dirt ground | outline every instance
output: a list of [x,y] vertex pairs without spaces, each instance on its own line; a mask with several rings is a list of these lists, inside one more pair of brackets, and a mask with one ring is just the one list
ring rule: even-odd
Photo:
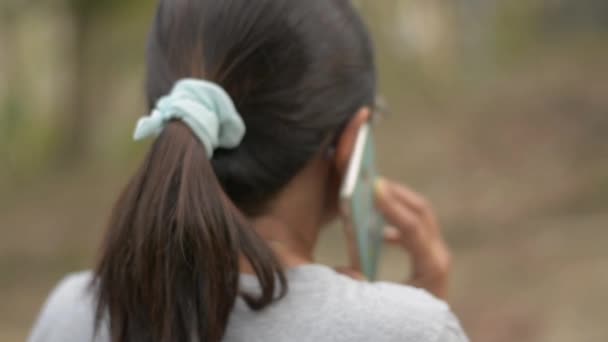
[[[607,319],[605,290],[608,286],[608,252],[606,248],[608,215],[604,213],[532,219],[518,224],[499,227],[445,227],[456,258],[452,284],[451,303],[474,341],[602,341],[608,339],[608,331],[603,324]],[[0,291],[0,341],[23,341],[47,293],[66,273],[90,267],[103,226],[106,209],[110,206],[119,184],[106,175],[94,176],[91,183],[75,182],[74,178],[28,195],[27,206],[13,208],[1,216],[2,235]],[[318,249],[319,260],[332,265],[345,263],[344,243],[338,226],[327,229]],[[382,279],[398,281],[406,277],[408,269],[407,259],[401,251],[390,249],[384,252],[381,274]]]
[[[475,101],[452,99],[431,107],[397,104],[397,108],[426,113],[415,120],[395,115],[377,127],[381,169],[390,177],[406,182],[427,196],[434,203],[455,256],[455,263],[450,301],[473,341],[498,342],[533,342],[608,341],[608,295],[608,248],[608,158],[606,78],[585,79],[585,87],[571,88],[571,84],[583,82],[584,74],[573,73],[573,77],[550,81],[551,86],[521,81],[518,87],[498,84],[488,93],[477,93]],[[91,267],[110,207],[131,169],[114,161],[98,161],[73,170],[51,173],[34,181],[9,183],[0,195],[0,341],[23,341],[49,291],[67,273]],[[335,265],[343,263],[346,255],[340,229],[328,228],[318,248],[319,261]],[[381,279],[400,280],[407,276],[407,257],[397,250],[389,249],[384,252],[381,271]],[[459,115],[439,115],[452,112],[458,108]]]

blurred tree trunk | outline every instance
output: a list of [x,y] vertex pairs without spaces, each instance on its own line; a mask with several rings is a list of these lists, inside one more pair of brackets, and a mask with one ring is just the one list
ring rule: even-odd
[[91,149],[95,111],[95,103],[98,103],[99,92],[95,90],[103,86],[97,80],[97,76],[103,73],[103,65],[100,59],[95,54],[95,49],[99,44],[97,33],[100,25],[112,15],[112,11],[120,7],[121,1],[117,0],[68,0],[67,4],[73,20],[72,62],[72,81],[69,94],[70,101],[64,119],[58,151],[59,156],[58,161],[63,164],[70,164],[81,161],[87,156]]
[[70,101],[62,130],[62,136],[59,147],[60,161],[69,163],[81,160],[86,154],[90,146],[90,136],[92,127],[92,111],[89,105],[90,90],[94,85],[91,79],[94,67],[93,62],[89,57],[89,47],[93,42],[93,22],[90,14],[77,7],[73,7],[72,11],[74,26],[72,53],[72,82],[69,93]]
[[15,1],[11,2],[0,3],[0,47],[2,55],[0,58],[0,81],[5,86],[0,93],[0,150],[1,154],[0,165],[4,165],[6,172],[13,164],[12,158],[14,154],[13,146],[19,124],[24,120],[23,113],[24,102],[21,96],[24,92],[23,79],[20,72],[22,68],[20,55],[21,51],[17,34],[18,14],[24,5]]

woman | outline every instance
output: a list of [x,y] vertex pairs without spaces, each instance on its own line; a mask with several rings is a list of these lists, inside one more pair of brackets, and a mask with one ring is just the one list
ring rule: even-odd
[[121,194],[113,211],[99,261],[94,271],[67,277],[51,295],[29,339],[33,341],[221,341],[467,341],[459,325],[444,302],[449,256],[431,211],[422,198],[406,188],[389,181],[378,181],[378,207],[394,228],[389,239],[402,245],[411,255],[414,268],[412,284],[428,291],[398,284],[365,282],[355,271],[345,270],[349,277],[313,262],[313,252],[321,227],[336,217],[338,188],[348,162],[358,128],[370,119],[376,93],[376,73],[370,38],[360,18],[348,0],[161,0],[149,38],[146,87],[151,116],[140,119],[134,138],[156,137],[142,165]]

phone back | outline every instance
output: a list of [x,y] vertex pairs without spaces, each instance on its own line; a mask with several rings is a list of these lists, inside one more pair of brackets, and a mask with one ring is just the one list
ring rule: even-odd
[[377,171],[375,165],[375,154],[372,131],[369,126],[365,125],[358,138],[345,182],[350,183],[345,185],[342,192],[342,198],[343,208],[347,215],[356,240],[358,256],[363,273],[370,279],[374,279],[376,275],[379,256],[383,241],[384,220],[376,209],[375,202],[375,181],[377,177]]

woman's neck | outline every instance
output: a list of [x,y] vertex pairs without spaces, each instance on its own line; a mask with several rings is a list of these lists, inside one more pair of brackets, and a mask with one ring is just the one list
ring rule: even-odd
[[316,158],[295,177],[274,199],[266,214],[251,219],[255,230],[269,245],[286,269],[305,264],[314,263],[314,251],[322,225],[327,218],[329,209],[327,180],[329,176],[329,168],[326,162],[321,158]]
[[[283,217],[276,214],[257,217],[251,220],[253,228],[256,232],[269,246],[285,269],[292,268],[314,262],[314,249],[316,245],[320,229],[320,225],[318,221],[314,219],[317,216],[305,210],[300,210],[305,215],[291,215]],[[251,267],[245,257],[241,257],[241,273],[254,273]]]
[[307,229],[302,228],[302,221],[298,226],[293,226],[279,218],[271,217],[261,217],[253,221],[255,230],[268,244],[285,268],[290,268],[299,266],[303,264],[309,264],[314,262],[314,248],[316,244],[318,235],[318,228],[314,227],[310,227]]

